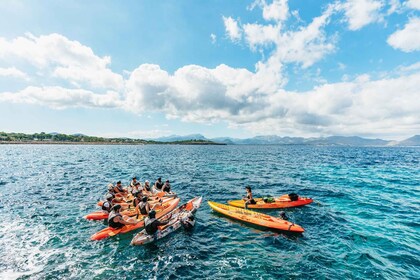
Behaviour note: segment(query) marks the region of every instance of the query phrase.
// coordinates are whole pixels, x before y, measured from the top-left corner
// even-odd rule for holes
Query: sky
[[[89,135],[110,137],[151,138],[172,135],[202,134],[207,137],[227,137],[245,138],[260,135],[319,137],[334,135],[401,140],[420,133],[420,0],[270,0],[158,1],[36,1],[2,0],[0,6],[0,131],[32,133],[37,132],[83,133]]]

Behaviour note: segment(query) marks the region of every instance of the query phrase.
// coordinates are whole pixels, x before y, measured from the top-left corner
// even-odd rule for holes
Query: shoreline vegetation
[[[57,133],[44,133],[44,132],[32,134],[18,133],[12,133],[0,132],[0,144],[55,144],[78,145],[161,145],[159,144],[170,145],[227,145],[224,143],[219,143],[208,140],[194,140],[196,139],[165,142],[151,140],[124,138],[109,138],[90,136],[79,134],[70,135]]]

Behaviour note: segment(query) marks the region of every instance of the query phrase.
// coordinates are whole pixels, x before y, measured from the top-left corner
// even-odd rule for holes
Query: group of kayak
[[[107,220],[109,226],[91,236],[91,240],[101,240],[115,235],[129,232],[138,229],[145,228],[134,237],[131,243],[133,245],[141,245],[150,243],[163,237],[176,230],[182,226],[187,229],[191,229],[195,223],[194,213],[201,204],[202,198],[197,197],[178,207],[180,200],[175,193],[172,192],[168,179],[164,184],[159,177],[152,187],[147,179],[143,185],[134,177],[128,187],[123,187],[119,180],[116,185],[110,184],[104,201],[98,202],[98,206],[102,207],[101,211],[97,211],[84,216],[89,220]]]
[[[314,199],[303,197],[301,197],[294,193],[286,194],[276,198],[272,197],[260,198],[253,198],[252,194],[251,187],[247,186],[246,189],[247,195],[241,200],[234,200],[228,201],[228,205],[214,202],[208,201],[209,206],[215,211],[219,213],[234,219],[251,224],[270,229],[298,233],[303,233],[304,229],[300,226],[289,221],[285,213],[281,212],[280,218],[275,217],[258,212],[252,211],[247,209],[276,209],[296,207],[306,205],[312,203]]]
[[[89,220],[107,220],[108,226],[91,236],[91,240],[99,240],[138,229],[143,228],[141,232],[135,235],[131,242],[132,245],[142,245],[150,243],[162,238],[182,227],[189,231],[195,224],[194,214],[201,205],[202,197],[195,197],[179,207],[180,198],[172,191],[168,179],[164,184],[159,177],[152,187],[147,179],[143,185],[134,177],[128,187],[123,187],[119,180],[116,185],[110,184],[104,201],[97,202],[101,210],[89,214],[84,217]],[[310,198],[301,197],[293,193],[277,197],[253,198],[251,188],[246,186],[247,195],[241,200],[234,200],[228,201],[228,205],[215,202],[208,201],[209,206],[215,211],[233,219],[274,230],[301,233],[305,231],[302,227],[289,221],[284,212],[281,213],[280,218],[253,211],[248,209],[277,209],[304,206],[314,201]]]

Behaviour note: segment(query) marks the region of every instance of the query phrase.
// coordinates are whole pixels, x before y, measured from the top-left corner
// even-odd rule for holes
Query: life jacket
[[[171,185],[164,185],[162,191],[166,192],[170,192],[171,187],[169,186]]]
[[[110,210],[112,206],[110,202],[109,201],[105,201],[102,205],[102,210],[109,212],[110,212]]]
[[[135,208],[138,204],[139,206],[139,204],[141,201],[141,199],[140,199],[136,197],[136,199],[135,197],[133,201],[133,205]]]
[[[156,184],[156,188],[159,190],[161,190],[163,186],[164,183],[160,182],[160,184],[157,180]]]
[[[108,221],[108,225],[113,228],[117,228],[116,229],[120,228],[124,226],[124,224],[117,222],[114,221],[114,218],[118,216],[118,217],[122,218],[122,215],[119,213],[117,213],[113,211],[109,214]]]
[[[157,227],[153,227],[153,223],[158,220],[155,219],[157,218],[152,218],[151,220],[148,216],[145,220],[145,228],[146,232],[150,235],[152,235],[157,231]]]
[[[148,213],[146,209],[147,202],[140,202],[139,205],[140,213],[143,215],[147,215]]]

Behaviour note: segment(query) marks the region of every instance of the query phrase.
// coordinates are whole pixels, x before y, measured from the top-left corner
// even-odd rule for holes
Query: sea
[[[399,147],[337,147],[286,145],[235,145],[217,146],[157,145],[0,145],[0,279],[420,279],[420,148]],[[91,241],[90,236],[107,225],[103,222],[85,220],[83,216],[98,209],[97,202],[103,198],[108,184],[121,180],[126,186],[132,176],[153,182],[159,177],[170,180],[172,187],[183,203],[196,196],[203,196],[203,204],[196,214],[196,226],[192,232],[180,230],[151,245],[136,247],[129,245],[135,231],[99,241]],[[213,212],[206,201],[225,203],[229,200],[243,198],[246,185],[252,186],[254,197],[292,193],[315,199],[312,204],[298,208],[263,211],[277,218],[283,210],[291,221],[303,227],[305,231],[301,236],[271,231],[241,223]]]

